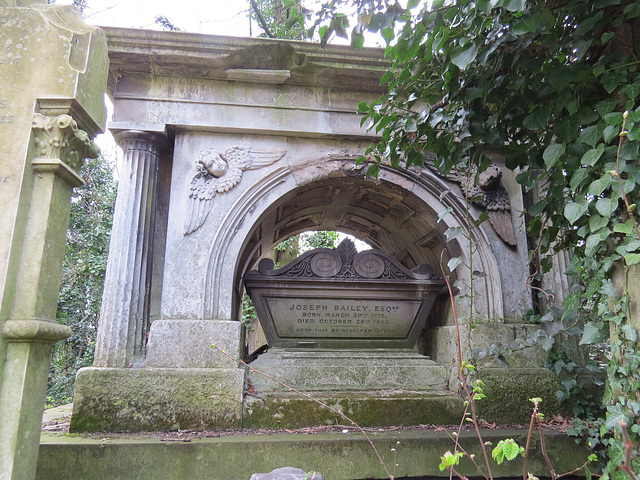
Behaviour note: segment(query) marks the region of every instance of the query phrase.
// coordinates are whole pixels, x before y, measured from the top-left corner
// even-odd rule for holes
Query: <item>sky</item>
[[[153,21],[157,15],[164,15],[176,26],[185,31],[197,33],[248,37],[252,32],[254,37],[260,33],[255,25],[251,33],[247,12],[249,4],[248,0],[86,0],[87,6],[84,12],[85,21],[91,25],[155,29],[163,29]],[[56,0],[55,4],[72,4],[73,0]]]

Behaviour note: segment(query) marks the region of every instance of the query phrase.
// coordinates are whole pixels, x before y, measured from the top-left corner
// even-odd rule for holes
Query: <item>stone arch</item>
[[[211,245],[204,295],[203,318],[237,319],[242,274],[254,267],[262,255],[279,242],[295,234],[309,230],[339,230],[353,235],[389,253],[410,268],[422,263],[429,263],[437,269],[442,257],[444,265],[450,257],[460,255],[469,266],[468,243],[459,239],[447,243],[447,251],[442,254],[445,244],[444,232],[448,227],[465,226],[467,214],[459,192],[452,191],[452,187],[428,169],[407,171],[383,167],[378,179],[365,179],[363,168],[354,168],[353,160],[335,160],[337,169],[324,169],[322,175],[311,174],[319,164],[310,162],[294,173],[285,167],[275,170],[250,187],[227,213]],[[483,318],[503,318],[503,301],[499,269],[488,239],[481,227],[472,227],[471,233],[475,248],[473,269],[482,271],[487,275],[475,280],[476,313]],[[230,239],[237,235],[245,239],[238,251],[230,251]],[[471,271],[462,264],[456,271],[458,278],[469,279]],[[438,223],[438,213],[450,207],[451,211]],[[475,220],[480,212],[472,208],[471,215]],[[295,178],[307,180],[297,182]]]

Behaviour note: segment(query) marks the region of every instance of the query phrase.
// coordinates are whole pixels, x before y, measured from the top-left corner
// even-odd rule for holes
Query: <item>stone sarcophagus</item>
[[[445,281],[434,274],[431,267],[425,264],[410,270],[380,250],[357,251],[353,243],[347,238],[335,249],[321,248],[305,253],[284,267],[276,270],[272,261],[267,258],[261,261],[257,270],[244,274],[245,286],[254,303],[269,345],[273,347],[313,347],[335,349],[370,348],[412,348],[425,325],[436,297],[446,289]]]

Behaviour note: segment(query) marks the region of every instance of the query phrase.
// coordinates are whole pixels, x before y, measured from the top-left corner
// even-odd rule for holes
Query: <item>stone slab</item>
[[[304,391],[339,391],[402,390],[432,390],[445,389],[448,376],[448,369],[411,350],[371,349],[361,349],[356,352],[315,349],[279,349],[273,348],[251,363],[251,367],[269,375],[288,385]],[[285,391],[288,389],[261,375],[251,372],[249,377],[258,391]]]
[[[242,354],[240,342],[242,325],[236,321],[172,319],[173,320],[155,320],[151,325],[147,351],[146,366],[154,368],[235,368],[237,364],[210,346],[214,344],[234,358],[241,358]]]
[[[244,369],[162,369],[156,368],[132,369],[99,368],[92,367],[79,370],[76,379],[73,412],[69,431],[162,431],[184,429],[198,430],[218,428],[231,429],[240,427],[241,415],[242,393],[244,389]]]
[[[380,479],[388,478],[366,439],[357,433],[314,434],[235,435],[213,438],[194,437],[186,441],[165,441],[161,439],[136,436],[119,437],[109,436],[87,438],[76,435],[56,435],[44,432],[37,467],[37,480],[87,480],[116,478],[120,480],[156,480],[160,479],[185,480],[246,480],[255,472],[267,472],[285,465],[322,472],[325,478],[336,480]],[[426,476],[449,478],[448,472],[439,471],[440,455],[453,448],[453,443],[446,432],[424,429],[417,431],[371,433],[372,441],[389,467],[397,459],[396,478],[418,478]],[[545,436],[548,451],[557,473],[563,473],[583,465],[589,452],[575,444],[574,439],[560,433],[548,431]],[[526,444],[526,430],[482,430],[483,439],[496,445],[500,439],[512,438],[522,445]],[[540,451],[539,442],[535,440],[528,462],[528,470],[536,476],[549,477],[549,472]],[[494,478],[522,478],[522,464],[519,459],[499,465],[491,464]],[[475,432],[467,431],[461,433],[461,443],[464,449],[477,455],[481,453]],[[457,469],[464,476],[477,476],[477,469],[464,458]]]
[[[331,425],[340,424],[350,426],[351,422],[328,408],[319,404],[316,400],[333,409],[341,412],[362,427],[375,427],[455,424],[462,418],[464,407],[462,398],[451,392],[418,391],[396,390],[381,392],[374,391],[363,393],[347,392],[313,393],[313,400],[294,393],[255,393],[245,396],[243,412],[243,429],[258,428],[302,428],[317,425]]]

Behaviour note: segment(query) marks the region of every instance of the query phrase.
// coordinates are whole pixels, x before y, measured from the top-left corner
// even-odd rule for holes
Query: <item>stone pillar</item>
[[[35,473],[42,414],[44,405],[52,344],[71,335],[71,328],[56,323],[57,300],[60,283],[70,205],[69,200],[73,188],[83,183],[76,172],[85,157],[96,158],[99,151],[85,132],[77,128],[77,124],[70,115],[47,116],[36,113],[33,122],[33,134],[36,156],[31,161],[31,190],[13,291],[10,313],[2,328],[2,335],[6,343],[4,363],[5,367],[0,397],[0,477],[4,479],[33,478]]]
[[[85,156],[95,156],[98,152],[88,138],[104,129],[105,117],[104,97],[108,71],[107,43],[102,31],[83,22],[78,10],[70,6],[47,5],[46,0],[0,0],[0,196],[0,479],[23,480],[35,478],[35,473],[52,343],[70,335],[70,329],[55,322],[72,188],[82,183],[77,172]]]
[[[144,359],[149,324],[149,298],[151,287],[151,278],[158,171],[158,161],[161,148],[167,143],[162,135],[139,131],[124,131],[116,134],[116,139],[124,152],[119,182],[98,332],[94,361],[94,365],[100,367],[125,367]]]

